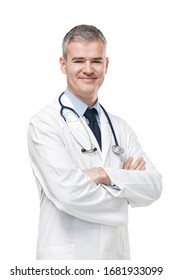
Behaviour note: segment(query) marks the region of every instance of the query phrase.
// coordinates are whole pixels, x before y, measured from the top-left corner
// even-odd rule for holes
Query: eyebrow
[[[78,60],[83,60],[86,58],[82,57],[75,57],[71,59],[73,60],[71,61]],[[103,58],[101,57],[94,57],[96,58],[91,58],[91,60],[94,60],[103,61]]]
[[[85,58],[81,57],[75,57],[71,59],[73,60],[71,61],[78,60],[83,60]]]
[[[103,60],[103,57],[96,57],[91,59],[101,61]]]

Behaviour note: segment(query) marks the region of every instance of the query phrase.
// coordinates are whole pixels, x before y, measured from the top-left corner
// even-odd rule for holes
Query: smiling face
[[[67,75],[67,85],[69,90],[73,94],[78,98],[90,106],[94,105],[97,99],[98,91],[104,80],[105,75],[107,71],[108,65],[108,58],[106,58],[106,51],[103,42],[99,41],[89,42],[71,41],[67,48],[67,58],[61,57],[60,59],[60,63],[63,73]]]

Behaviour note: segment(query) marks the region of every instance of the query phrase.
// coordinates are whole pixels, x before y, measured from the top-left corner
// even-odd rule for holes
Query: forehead
[[[102,41],[85,42],[77,41],[72,41],[67,47],[67,56],[71,58],[76,57],[84,57],[84,58],[88,57],[92,58],[93,57],[105,57],[106,53],[106,49],[105,46]]]

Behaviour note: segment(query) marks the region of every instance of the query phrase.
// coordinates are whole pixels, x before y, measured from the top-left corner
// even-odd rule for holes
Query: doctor
[[[67,89],[52,103],[35,115],[31,120],[28,132],[28,144],[31,164],[40,196],[40,215],[37,248],[37,259],[101,259],[121,260],[130,258],[128,234],[128,205],[135,207],[146,206],[158,199],[161,193],[161,177],[143,150],[134,133],[124,120],[120,118],[107,113],[98,101],[98,91],[104,80],[108,67],[109,61],[106,55],[106,40],[100,30],[93,26],[87,25],[79,25],[70,30],[63,39],[63,55],[60,59],[60,64],[62,71],[67,76]]]

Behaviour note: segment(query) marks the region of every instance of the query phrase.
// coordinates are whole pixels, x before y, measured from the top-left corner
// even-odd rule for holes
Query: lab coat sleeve
[[[127,199],[131,206],[134,207],[146,206],[150,204],[159,198],[161,193],[162,187],[162,177],[153,165],[146,154],[144,152],[135,134],[129,126],[124,121],[123,126],[123,131],[125,136],[126,142],[124,144],[126,148],[126,156],[124,159],[125,162],[130,155],[136,159],[142,156],[146,162],[146,170],[142,171],[131,170],[119,169],[112,167],[106,167],[104,168],[111,180],[112,185],[117,185],[120,190],[117,194],[117,197]],[[110,190],[111,192],[114,190]]]
[[[112,193],[107,190],[104,186],[98,185],[91,181],[88,176],[81,171],[79,167],[76,167],[73,160],[69,155],[68,150],[63,140],[61,132],[61,127],[58,127],[49,118],[36,117],[31,120],[28,131],[28,143],[31,165],[38,185],[40,190],[40,195],[44,192],[50,201],[52,201],[58,209],[78,218],[91,222],[104,224],[113,226],[118,225],[123,225],[127,223],[127,204],[125,199],[116,198],[116,190]]]

